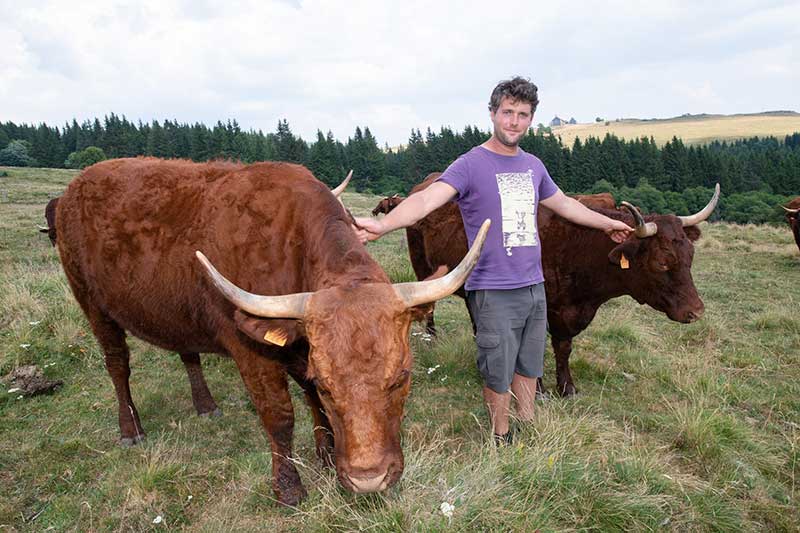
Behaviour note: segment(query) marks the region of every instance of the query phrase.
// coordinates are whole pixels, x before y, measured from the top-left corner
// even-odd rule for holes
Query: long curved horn
[[[307,292],[276,296],[269,296],[257,295],[244,291],[220,274],[202,252],[196,251],[197,258],[205,268],[210,278],[214,284],[226,298],[238,308],[256,316],[267,318],[304,318],[306,302],[312,293]]]
[[[641,238],[645,238],[650,237],[656,234],[658,229],[656,224],[651,222],[645,222],[641,214],[637,208],[631,204],[625,201],[621,201],[621,206],[626,208],[633,216],[635,220],[635,227],[634,236]]]
[[[796,209],[786,208],[788,207],[782,206],[781,206],[786,212],[792,214],[797,214],[799,211],[800,213],[800,208]]]
[[[48,232],[50,228],[39,225],[37,225],[38,230],[43,233]]]
[[[699,212],[689,216],[681,216],[677,217],[681,220],[683,227],[695,225],[707,219],[714,210],[718,201],[720,193],[720,188],[719,183],[717,183],[712,198],[706,206]]]
[[[330,191],[338,198],[343,193],[349,182],[352,177],[353,171],[354,170],[350,170],[343,182],[340,185]]]
[[[404,301],[407,307],[411,307],[435,301],[450,295],[462,286],[477,262],[488,232],[491,221],[487,218],[483,223],[469,251],[455,269],[443,277],[434,280],[426,281],[394,284],[394,288],[399,298]]]

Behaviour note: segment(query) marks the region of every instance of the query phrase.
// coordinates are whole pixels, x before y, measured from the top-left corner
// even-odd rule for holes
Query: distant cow
[[[49,201],[45,209],[45,218],[48,226],[46,227],[39,226],[39,231],[42,233],[47,233],[52,245],[55,246],[57,238],[56,223],[56,210],[59,202],[59,198],[54,198]]]
[[[789,202],[786,206],[782,206],[786,212],[785,215],[787,221],[792,229],[795,241],[800,250],[800,197],[797,197]]]
[[[670,319],[685,323],[695,321],[702,315],[704,307],[692,280],[691,271],[694,249],[692,243],[700,237],[700,231],[696,225],[710,215],[717,203],[719,192],[718,186],[713,198],[703,210],[693,216],[649,215],[643,218],[633,206],[623,203],[628,213],[615,209],[611,194],[578,196],[579,201],[598,212],[636,227],[636,232],[622,244],[616,244],[602,232],[571,223],[540,204],[537,221],[542,247],[542,257],[548,308],[548,325],[556,360],[557,388],[561,395],[573,395],[576,391],[569,368],[572,340],[590,324],[600,306],[611,298],[626,295],[667,314]],[[438,265],[455,266],[465,252],[467,243],[459,210],[456,202],[449,202],[407,229],[407,235],[410,259],[418,279],[426,279]],[[425,188],[441,174],[435,173],[413,189],[412,193]],[[430,332],[435,332],[432,317],[428,324]],[[454,293],[465,298],[463,287]]]
[[[105,363],[116,390],[121,442],[133,445],[145,436],[129,387],[129,351],[125,340],[126,332],[180,355],[189,376],[194,407],[202,415],[218,411],[202,375],[199,353],[219,353],[233,357],[271,443],[273,488],[280,503],[296,505],[306,494],[292,460],[293,408],[287,385],[287,372],[301,386],[312,411],[317,454],[328,461],[333,451],[338,477],[344,487],[356,492],[379,491],[396,483],[405,465],[398,433],[410,384],[411,355],[408,343],[412,307],[446,296],[461,285],[476,261],[488,224],[461,266],[440,280],[393,285],[355,236],[348,214],[332,193],[303,166],[271,162],[249,165],[140,158],[104,161],[84,170],[68,187],[57,206],[58,248],[67,279],[105,355]]]

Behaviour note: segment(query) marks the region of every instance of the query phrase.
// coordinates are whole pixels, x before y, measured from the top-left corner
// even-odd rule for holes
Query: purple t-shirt
[[[555,194],[558,189],[540,159],[521,150],[514,156],[500,155],[478,145],[454,161],[437,180],[452,185],[458,192],[457,199],[470,247],[483,221],[488,218],[492,221],[480,259],[465,284],[466,290],[490,289],[512,289],[539,283],[544,280],[541,264],[541,248],[538,236],[536,217],[538,202]]]

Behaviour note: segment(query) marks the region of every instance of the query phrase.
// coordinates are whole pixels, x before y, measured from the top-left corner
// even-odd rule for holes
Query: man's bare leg
[[[511,385],[511,390],[516,400],[516,414],[519,420],[524,421],[529,421],[533,419],[534,413],[534,403],[537,385],[537,379],[523,376],[519,374],[515,373]]]
[[[509,432],[509,411],[511,395],[509,392],[503,393],[498,393],[488,387],[483,386],[483,396],[488,409],[493,432],[498,435],[503,435]]]

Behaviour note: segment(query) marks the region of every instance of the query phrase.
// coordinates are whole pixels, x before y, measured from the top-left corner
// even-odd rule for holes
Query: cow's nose
[[[382,491],[386,489],[388,485],[388,472],[377,476],[368,478],[360,478],[347,475],[347,477],[357,493],[364,493]]]
[[[697,320],[702,316],[703,312],[702,310],[695,312],[690,310],[687,314],[687,321],[689,322],[693,322]]]

